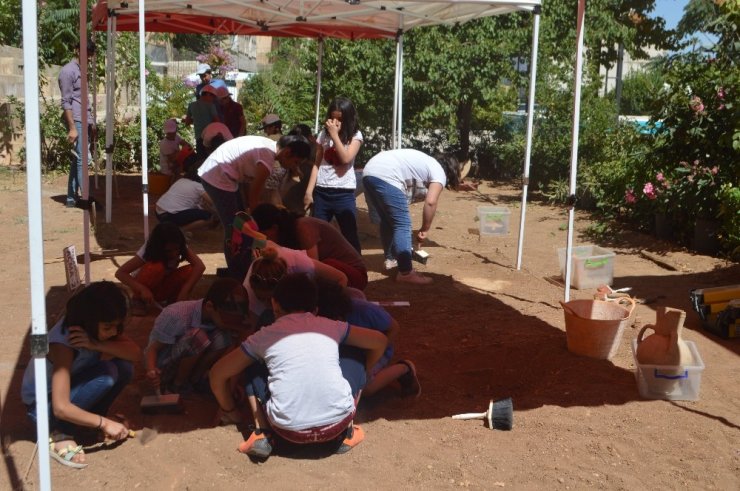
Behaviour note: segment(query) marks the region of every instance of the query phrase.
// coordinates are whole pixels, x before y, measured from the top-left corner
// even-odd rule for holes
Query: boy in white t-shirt
[[[184,160],[183,164],[185,171],[182,179],[178,179],[156,202],[156,217],[161,222],[171,222],[177,225],[185,233],[206,228],[212,228],[218,225],[218,218],[213,210],[213,205],[198,178],[197,171],[203,160],[193,153]]]
[[[387,345],[387,337],[376,331],[317,316],[317,286],[305,273],[288,274],[277,283],[271,300],[276,321],[252,335],[237,349],[226,355],[213,366],[210,373],[211,388],[219,404],[221,420],[225,422],[240,422],[242,417],[230,390],[228,380],[246,370],[248,381],[245,387],[255,421],[255,432],[238,447],[240,452],[263,459],[271,454],[274,442],[273,433],[282,439],[301,444],[326,442],[345,437],[337,449],[338,454],[349,451],[364,438],[363,431],[352,423],[358,399],[366,378],[366,371],[380,359]],[[357,360],[339,360],[339,344],[360,347],[367,352],[364,365]]]
[[[182,148],[191,146],[177,134],[177,123],[175,119],[168,119],[164,124],[163,129],[166,136],[159,142],[160,154],[160,173],[174,177],[173,181],[179,177],[180,171],[176,161],[177,155]]]

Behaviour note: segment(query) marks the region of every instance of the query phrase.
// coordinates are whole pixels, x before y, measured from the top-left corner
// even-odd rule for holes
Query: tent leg
[[[148,174],[148,168],[147,115],[147,91],[145,71],[145,38],[146,34],[145,15],[145,0],[141,0],[139,4],[139,48],[140,96],[141,130],[141,139],[142,143],[141,154],[142,184],[143,215],[144,225],[144,235],[145,241],[148,240],[149,232]]]
[[[579,0],[577,15],[577,45],[574,90],[574,104],[570,172],[570,182],[568,220],[568,229],[566,247],[566,259],[565,263],[566,271],[564,300],[569,302],[572,267],[573,230],[574,226],[575,204],[578,150],[580,115],[581,91],[583,59],[585,4],[587,0]]]
[[[37,2],[33,0],[22,0],[22,6],[24,78],[25,105],[26,151],[27,167],[26,171],[27,185],[29,269],[31,310],[31,356],[35,371],[36,428],[37,433],[39,485],[40,490],[51,490],[49,447],[48,404],[46,357],[48,346],[46,323],[46,307],[44,269],[43,259],[44,255],[41,172],[41,146],[39,90],[37,10]]]
[[[524,237],[527,199],[529,180],[533,132],[534,106],[536,85],[538,46],[539,27],[541,6],[536,6],[534,12],[534,17],[531,60],[530,63],[530,76],[528,102],[526,145],[523,178],[523,184],[520,222],[516,266],[517,270],[521,270],[523,245]]]
[[[323,58],[324,50],[324,41],[323,37],[319,37],[318,40],[317,67],[317,84],[316,89],[315,112],[315,124],[314,133],[318,135],[319,129],[320,105],[322,85]]]
[[[396,140],[397,144],[396,148],[402,148],[403,144],[402,140],[403,112],[403,63],[404,59],[403,38],[403,33],[399,33],[399,47],[398,82],[398,107],[397,112],[398,116],[397,125],[397,133]]]

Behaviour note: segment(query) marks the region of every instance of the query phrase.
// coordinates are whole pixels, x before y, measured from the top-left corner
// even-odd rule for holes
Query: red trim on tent
[[[239,21],[222,17],[156,12],[145,12],[145,26],[146,32],[154,32],[235,35],[257,35],[287,37],[301,37],[308,38],[327,37],[347,39],[372,39],[391,38],[395,37],[396,33],[369,27],[310,24],[297,22],[267,29],[263,29],[252,21]],[[107,20],[109,13],[106,1],[100,1],[95,5],[92,15],[93,30],[103,31],[107,30]],[[138,14],[117,14],[116,31],[131,31],[138,32],[139,28],[138,19]]]

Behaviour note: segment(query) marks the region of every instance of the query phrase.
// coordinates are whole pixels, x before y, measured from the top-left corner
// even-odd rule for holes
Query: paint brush
[[[513,426],[513,404],[511,398],[508,398],[497,401],[490,400],[487,411],[482,413],[464,413],[451,416],[454,419],[462,420],[481,419],[485,421],[489,429],[495,429],[507,431],[511,430]]]

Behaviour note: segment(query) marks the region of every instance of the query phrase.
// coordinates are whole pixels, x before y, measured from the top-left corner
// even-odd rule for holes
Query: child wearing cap
[[[160,173],[167,175],[172,176],[171,181],[173,182],[180,176],[180,168],[177,162],[177,156],[181,149],[191,146],[185,140],[181,138],[177,132],[177,123],[175,119],[168,119],[164,124],[163,128],[165,136],[159,143],[160,155]]]

